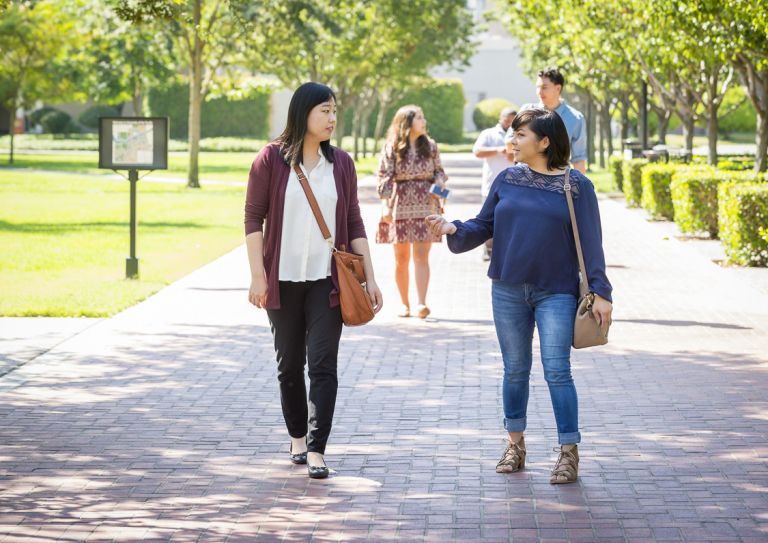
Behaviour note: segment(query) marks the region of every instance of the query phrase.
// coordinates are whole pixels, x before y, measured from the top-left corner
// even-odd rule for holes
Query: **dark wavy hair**
[[[387,140],[392,146],[396,161],[399,160],[405,160],[410,143],[409,139],[410,135],[410,131],[416,114],[422,111],[420,107],[415,105],[405,105],[398,109],[392,121],[387,134]],[[418,137],[415,143],[416,150],[419,156],[426,158],[431,155],[429,137],[425,134]]]
[[[552,170],[568,167],[570,157],[570,140],[564,122],[558,113],[542,108],[536,108],[523,111],[516,116],[511,126],[515,132],[525,126],[534,133],[540,141],[546,136],[549,140],[549,145],[543,153],[547,159],[547,169]]]
[[[565,82],[564,77],[557,67],[549,67],[539,71],[537,75],[542,78],[548,78],[553,84],[561,86],[561,89],[564,88],[564,84]]]
[[[307,82],[298,87],[295,91],[290,101],[286,126],[281,135],[277,137],[275,141],[281,144],[281,152],[286,163],[291,166],[301,164],[303,157],[303,148],[304,138],[307,131],[307,123],[308,117],[313,108],[332,99],[336,102],[336,96],[330,87],[319,83]],[[321,151],[328,162],[334,162],[334,152],[329,139],[320,143]]]

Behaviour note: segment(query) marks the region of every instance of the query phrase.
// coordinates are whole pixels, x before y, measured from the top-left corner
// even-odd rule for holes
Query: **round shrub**
[[[99,117],[110,117],[119,116],[120,112],[117,107],[102,105],[95,105],[90,107],[81,113],[78,119],[78,122],[85,127],[93,129],[97,129],[99,125]]]
[[[498,122],[501,111],[505,108],[510,107],[514,107],[510,102],[502,98],[488,98],[477,103],[473,111],[473,121],[477,129],[481,130],[495,126]]]
[[[62,111],[55,110],[46,114],[41,118],[40,122],[45,132],[53,134],[62,134],[75,131],[76,130],[72,130],[73,124],[70,115]]]
[[[59,111],[54,108],[49,106],[45,106],[29,113],[28,118],[32,126],[41,124],[41,119],[50,112]]]

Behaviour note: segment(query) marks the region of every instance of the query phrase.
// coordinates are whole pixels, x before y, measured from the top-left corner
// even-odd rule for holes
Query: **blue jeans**
[[[526,428],[526,418],[532,357],[532,346],[534,325],[538,327],[540,339],[540,347],[545,379],[548,385],[558,431],[559,444],[578,444],[581,438],[578,426],[578,403],[576,390],[571,373],[570,354],[577,301],[575,295],[551,293],[526,283],[516,285],[494,280],[492,286],[492,300],[494,320],[504,365],[502,392],[504,415],[504,427],[509,432],[523,432]]]

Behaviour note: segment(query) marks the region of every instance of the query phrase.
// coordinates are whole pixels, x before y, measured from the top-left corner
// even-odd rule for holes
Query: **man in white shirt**
[[[515,118],[517,112],[512,108],[508,107],[501,111],[498,124],[481,132],[473,147],[473,154],[478,158],[483,159],[483,166],[481,192],[483,199],[487,198],[491,186],[496,177],[511,164],[512,156],[505,147],[505,135]],[[492,248],[492,240],[488,240],[485,245],[483,256],[484,261],[490,260]]]

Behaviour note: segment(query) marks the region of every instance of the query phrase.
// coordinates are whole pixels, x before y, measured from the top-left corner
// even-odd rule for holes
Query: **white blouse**
[[[328,243],[324,240],[317,222],[295,171],[291,168],[287,184],[285,197],[279,265],[279,281],[310,281],[323,279],[331,275],[331,252]],[[319,150],[320,160],[308,176],[304,164],[300,166],[308,180],[332,236],[335,240],[337,193],[333,172],[333,164],[328,162]]]

